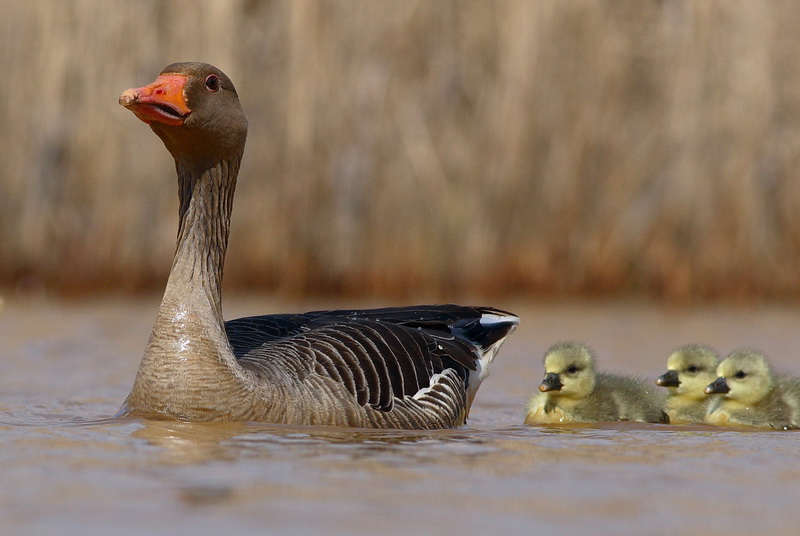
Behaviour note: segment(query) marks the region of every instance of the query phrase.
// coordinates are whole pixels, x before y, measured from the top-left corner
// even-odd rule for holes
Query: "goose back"
[[[289,400],[308,397],[303,387],[324,385],[325,389],[316,389],[312,405],[320,406],[311,413],[331,414],[334,404],[346,409],[339,414],[347,415],[348,424],[378,426],[435,428],[438,419],[446,426],[456,426],[464,423],[475,392],[486,373],[486,367],[517,323],[515,315],[497,309],[446,305],[357,310],[335,310],[247,317],[225,322],[225,329],[233,354],[242,368],[252,374],[257,381],[283,384]],[[273,407],[281,407],[281,400],[273,400]]]

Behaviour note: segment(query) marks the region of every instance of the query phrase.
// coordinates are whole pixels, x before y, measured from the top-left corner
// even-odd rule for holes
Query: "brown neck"
[[[228,395],[214,395],[215,390],[225,393],[235,389],[241,372],[229,344],[224,328],[221,306],[221,283],[235,184],[242,153],[234,157],[203,166],[175,159],[179,177],[180,219],[177,249],[167,285],[135,383],[123,410],[173,415],[189,418],[198,418],[212,410],[214,403]]]
[[[221,296],[221,285],[225,255],[227,247],[233,198],[241,155],[200,166],[197,162],[176,161],[179,183],[180,218],[176,251],[165,297],[172,291],[184,296],[192,295],[196,298],[204,297],[212,308],[211,312],[217,324],[222,325]]]

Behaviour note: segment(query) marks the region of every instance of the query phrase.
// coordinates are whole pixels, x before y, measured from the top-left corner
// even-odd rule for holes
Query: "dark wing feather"
[[[302,333],[305,325],[308,321],[307,317],[300,315],[293,315],[268,315],[239,318],[225,323],[226,333],[236,356],[239,357],[268,343]]]
[[[382,358],[371,343],[370,338],[369,327],[364,325],[338,324],[326,325],[322,324],[317,328],[328,336],[338,336],[344,345],[352,351],[357,360],[356,366],[349,369],[350,374],[361,372],[360,376],[364,381],[355,381],[356,389],[359,395],[359,401],[364,400],[374,407],[383,407],[385,401],[381,396],[381,387],[385,391],[390,391],[388,383],[385,378],[385,373]],[[307,336],[314,336],[318,333],[313,329],[313,323]]]
[[[311,369],[342,384],[362,406],[369,405],[382,411],[391,411],[395,399],[413,395],[429,385],[432,375],[452,368],[467,386],[470,371],[476,370],[479,349],[487,347],[507,334],[511,325],[488,328],[480,324],[482,313],[506,313],[496,310],[445,305],[361,310],[318,311],[296,315],[270,315],[242,318],[226,322],[225,327],[234,354],[244,366],[257,370],[269,361],[281,360],[284,366],[292,367],[300,378]]]
[[[355,354],[341,339],[318,332],[318,336],[315,340],[314,347],[318,350],[315,355],[316,360],[325,366],[329,377],[343,384],[350,393],[357,398],[358,403],[363,406],[368,403],[368,392],[362,387],[359,391],[359,386],[366,385],[366,379],[359,365],[359,361]]]

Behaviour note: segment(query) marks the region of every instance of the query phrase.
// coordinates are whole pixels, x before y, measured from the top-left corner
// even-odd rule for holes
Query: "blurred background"
[[[177,196],[173,162],[155,134],[116,103],[122,90],[151,82],[166,64],[196,59],[217,65],[234,80],[251,126],[235,204],[225,278],[226,290],[254,289],[288,295],[421,296],[431,301],[467,296],[561,297],[568,296],[634,296],[675,302],[800,298],[800,70],[800,3],[789,1],[402,1],[310,1],[0,0],[0,60],[5,81],[0,110],[0,287],[9,293],[39,291],[73,295],[161,290],[170,266],[177,226]]]

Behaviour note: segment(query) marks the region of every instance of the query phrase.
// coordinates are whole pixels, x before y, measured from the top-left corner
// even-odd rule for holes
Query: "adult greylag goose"
[[[668,394],[665,410],[669,416],[671,424],[702,423],[708,408],[713,399],[704,392],[705,387],[716,378],[716,371],[719,361],[718,354],[714,349],[704,345],[690,344],[675,349],[669,356],[667,362],[667,372],[658,377],[655,381],[656,385],[667,388]]]
[[[499,348],[518,323],[516,315],[493,308],[450,305],[357,310],[341,310],[248,317],[225,322],[222,317],[221,284],[235,184],[245,144],[248,123],[231,80],[217,68],[204,63],[175,63],[165,68],[151,85],[124,91],[119,100],[159,136],[176,162],[180,219],[176,252],[161,305],[132,389],[119,414],[203,421],[222,420],[254,420],[274,423],[412,429],[436,429],[463,425],[477,390]]]
[[[800,425],[800,379],[776,374],[763,353],[748,348],[732,352],[720,362],[716,370],[717,378],[704,389],[708,395],[717,395],[708,408],[704,421],[708,424],[780,429],[795,429]]]
[[[642,381],[632,377],[596,372],[594,355],[586,344],[575,342],[563,342],[553,346],[545,353],[544,362],[546,374],[536,393],[529,399],[525,424],[576,423],[628,420],[632,421],[665,423],[670,421],[663,410],[664,399],[659,396]]]

